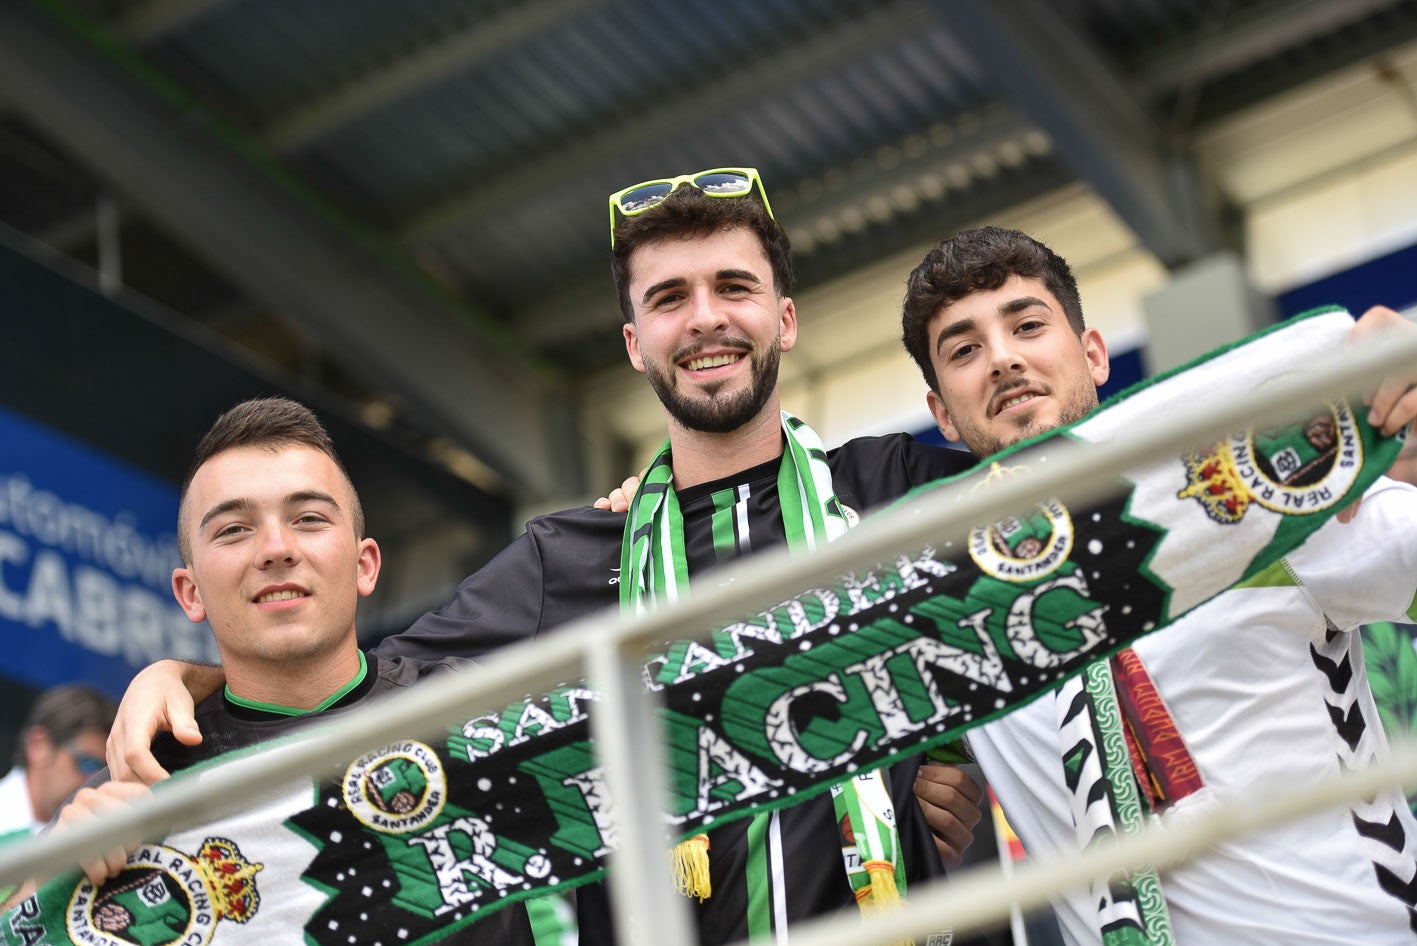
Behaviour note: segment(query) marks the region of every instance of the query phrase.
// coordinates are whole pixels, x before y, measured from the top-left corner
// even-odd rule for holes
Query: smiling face
[[[1097,406],[1096,388],[1108,378],[1108,355],[1100,335],[1094,328],[1075,335],[1059,302],[1039,280],[1013,276],[997,289],[975,292],[943,308],[929,321],[928,333],[931,360],[940,389],[927,394],[927,402],[941,430],[951,440],[962,440],[976,456],[986,457],[1019,441],[1082,418]]]
[[[304,446],[264,447],[246,446],[219,452],[198,469],[188,489],[190,565],[173,572],[173,589],[179,603],[192,621],[210,620],[229,681],[279,670],[285,674],[326,663],[322,658],[354,655],[356,600],[373,592],[380,565],[378,545],[371,539],[358,540],[351,519],[353,492],[347,479],[326,453]]]
[[[777,383],[780,354],[795,345],[796,327],[794,303],[776,292],[767,255],[753,232],[741,228],[718,232],[707,238],[669,239],[636,248],[630,263],[629,296],[635,318],[623,327],[627,350],[634,368],[645,373],[674,425],[697,431],[720,434],[735,431],[767,410],[777,412]]]

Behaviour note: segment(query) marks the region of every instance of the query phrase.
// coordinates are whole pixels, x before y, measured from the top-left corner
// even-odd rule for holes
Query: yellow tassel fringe
[[[709,869],[709,837],[705,834],[698,834],[678,844],[672,850],[674,877],[677,889],[686,896],[695,897],[701,902],[711,896],[711,883]]]
[[[896,908],[903,902],[896,882],[894,865],[887,861],[867,861],[864,866],[870,878],[870,884],[856,891],[856,898],[863,913],[869,913],[877,911]],[[914,940],[904,940],[894,946],[914,946]]]
[[[901,900],[895,877],[895,866],[887,861],[867,861],[864,866],[870,878],[869,894],[861,901],[863,909],[868,906],[877,909],[891,908],[899,905]]]

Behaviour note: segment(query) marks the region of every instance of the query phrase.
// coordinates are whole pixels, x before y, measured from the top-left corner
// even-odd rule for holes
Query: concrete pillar
[[[1271,299],[1253,286],[1241,260],[1232,252],[1220,252],[1200,259],[1177,270],[1167,285],[1143,298],[1148,337],[1144,353],[1148,374],[1153,375],[1185,363],[1218,347],[1238,340],[1275,322],[1276,311]]]

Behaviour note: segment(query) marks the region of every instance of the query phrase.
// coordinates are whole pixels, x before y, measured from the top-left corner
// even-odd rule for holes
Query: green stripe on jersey
[[[711,520],[712,535],[716,562],[721,562],[733,559],[749,549],[739,549],[739,539],[736,529],[737,508],[739,503],[738,487],[730,487],[711,494],[713,509]]]
[[[772,900],[770,855],[767,846],[767,834],[773,815],[767,813],[753,815],[747,830],[748,854],[746,862],[747,912],[746,920],[750,939],[766,938],[772,936]]]

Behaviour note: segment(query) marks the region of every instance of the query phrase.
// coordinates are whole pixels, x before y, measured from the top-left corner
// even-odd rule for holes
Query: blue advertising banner
[[[85,682],[119,696],[134,672],[157,658],[184,657],[214,662],[218,659],[209,626],[190,622],[173,599],[170,573],[179,563],[175,532],[178,493],[175,485],[155,478],[13,412],[0,408],[0,641],[0,674],[40,689],[62,682]]]

